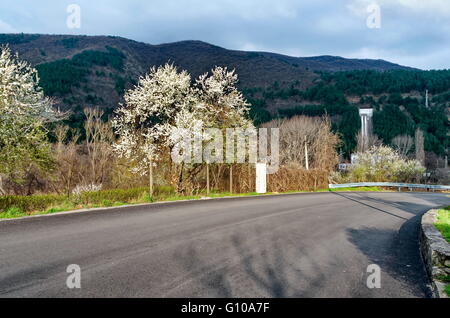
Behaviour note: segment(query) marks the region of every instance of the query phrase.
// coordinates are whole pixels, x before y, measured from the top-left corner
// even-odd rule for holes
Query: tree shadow
[[[351,196],[340,193],[334,192],[332,192],[333,194],[362,205],[386,214],[388,214],[395,217],[401,219],[406,220],[408,219],[393,213],[379,208],[372,205],[368,204],[356,199]],[[369,197],[364,197],[360,199],[363,199],[367,201],[371,201]],[[378,200],[374,201],[379,203],[379,201]]]
[[[389,214],[406,220],[407,219],[399,216],[392,213],[369,204],[362,201],[386,205],[410,214],[416,215],[418,213],[423,213],[431,208],[450,204],[450,197],[443,195],[428,193],[402,193],[402,195],[410,196],[413,198],[427,201],[430,204],[420,204],[416,202],[406,201],[407,200],[396,201],[382,198],[381,196],[370,196],[369,194],[357,193],[352,193],[350,196],[343,193],[331,192],[334,194],[381,212]],[[393,192],[387,194],[398,194]]]
[[[322,295],[341,295],[335,282],[343,282],[330,276],[337,272],[332,269],[335,264],[347,264],[337,257],[324,260],[316,255],[324,246],[286,240],[279,234],[267,235],[263,227],[255,227],[250,233],[236,230],[221,243],[222,252],[217,250],[218,260],[210,260],[211,256],[195,243],[177,253],[175,257],[186,271],[186,277],[194,281],[196,286],[200,286],[202,295],[210,297],[241,297],[249,294],[253,297],[271,297],[276,298],[299,297],[315,297]],[[349,195],[333,193],[338,196],[355,202],[369,208],[396,218],[403,223],[400,230],[371,228],[347,229],[345,233],[348,241],[366,256],[371,263],[380,265],[383,272],[388,274],[395,280],[401,281],[401,286],[407,289],[406,296],[414,295],[420,297],[430,296],[427,277],[419,254],[418,237],[420,214],[436,204],[450,203],[450,199],[445,197],[429,200],[429,205],[420,203],[391,201],[365,195]],[[367,297],[375,294],[365,292],[358,284],[365,284],[364,278],[360,281],[358,277],[352,276],[352,281],[342,296]],[[390,211],[389,206],[398,209],[398,213]],[[396,289],[392,291],[396,295],[400,292]],[[420,199],[427,199],[419,194]],[[406,211],[407,215],[400,215]]]
[[[176,257],[192,277],[198,282],[209,290],[213,291],[214,295],[207,295],[210,297],[229,298],[233,298],[233,292],[227,277],[228,270],[226,266],[222,267],[218,267],[214,265],[209,265],[203,261],[201,256],[197,250],[192,246],[191,246],[180,253],[177,253]]]
[[[399,231],[387,229],[379,229],[375,228],[349,229],[347,231],[348,240],[369,259],[369,262],[380,266],[382,272],[389,274],[393,278],[401,282],[410,289],[413,295],[420,297],[430,297],[429,281],[420,255],[419,242],[418,243],[420,215],[417,215],[404,223]]]
[[[325,276],[320,270],[311,275],[302,270],[293,260],[301,259],[306,262],[308,268],[320,268],[320,264],[314,262],[312,258],[308,257],[306,252],[299,249],[290,248],[290,252],[295,254],[289,255],[275,236],[269,240],[259,241],[256,246],[247,242],[240,234],[233,234],[230,238],[231,251],[236,258],[235,262],[226,264],[222,266],[208,265],[199,252],[192,246],[177,257],[189,273],[191,273],[197,283],[199,283],[209,291],[208,297],[240,297],[238,290],[233,288],[240,284],[233,277],[233,270],[244,271],[245,275],[240,277],[245,280],[244,285],[248,285],[250,290],[257,288],[255,293],[264,297],[278,298],[299,297],[311,297],[310,290],[316,290],[325,287],[326,281]]]

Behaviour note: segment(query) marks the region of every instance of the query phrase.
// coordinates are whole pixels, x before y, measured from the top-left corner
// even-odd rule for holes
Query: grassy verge
[[[450,296],[450,275],[442,275],[436,278],[443,283],[446,283],[446,285],[444,289],[445,293],[449,296]]]
[[[446,208],[438,210],[437,217],[437,221],[435,224],[436,228],[440,231],[445,239],[450,243],[450,206]],[[437,278],[441,281],[447,284],[444,289],[444,290],[449,297],[450,295],[450,275],[443,275]]]
[[[238,194],[226,192],[212,192],[207,196],[205,192],[198,195],[188,196],[177,195],[170,187],[156,187],[154,197],[149,197],[147,188],[143,187],[141,188],[125,189],[107,190],[82,194],[78,196],[73,196],[69,198],[64,195],[44,195],[22,196],[0,196],[0,219],[16,218],[26,216],[48,214],[83,209],[120,206],[132,204],[140,204],[144,203],[189,200],[201,199],[206,197],[211,198],[218,198],[231,196],[235,197],[244,196],[255,196],[260,195],[255,192]],[[361,188],[322,189],[315,192],[378,191],[386,191],[379,187],[364,187]],[[285,193],[297,193],[301,191],[291,191]],[[275,194],[277,193],[267,193],[264,195]]]
[[[45,195],[23,196],[0,196],[0,219],[16,218],[26,216],[49,214],[82,209],[109,207],[157,202],[161,202],[202,199],[206,197],[211,198],[218,198],[230,196],[247,196],[260,195],[255,192],[251,193],[233,194],[225,192],[213,192],[208,195],[201,193],[197,195],[189,196],[178,195],[171,189],[167,187],[156,188],[154,196],[150,198],[147,188],[141,188],[110,190],[87,193],[76,196],[69,197],[62,195]]]
[[[448,208],[438,210],[437,217],[438,221],[435,223],[436,228],[440,231],[445,239],[450,243],[450,207],[446,207]]]

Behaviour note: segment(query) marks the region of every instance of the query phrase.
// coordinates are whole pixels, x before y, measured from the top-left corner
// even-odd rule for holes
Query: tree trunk
[[[248,177],[248,189],[249,191],[247,192],[253,192],[253,183],[251,170],[251,166],[249,163],[247,167]]]
[[[183,176],[184,166],[184,162],[181,163],[179,178],[178,179],[178,183],[177,190],[178,194],[180,194],[184,192],[183,185]]]
[[[229,171],[230,175],[230,194],[234,193],[233,192],[233,167],[234,166],[230,165],[230,173]]]
[[[3,188],[3,177],[0,173],[0,196],[6,195],[6,191]]]
[[[149,193],[150,197],[153,197],[153,166],[152,160],[150,160],[149,167]]]
[[[309,170],[309,164],[308,149],[306,138],[305,136],[305,166],[306,170]]]

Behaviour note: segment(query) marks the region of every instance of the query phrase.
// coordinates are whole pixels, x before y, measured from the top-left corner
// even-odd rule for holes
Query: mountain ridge
[[[20,57],[37,67],[42,80],[42,85],[48,94],[55,98],[62,108],[71,108],[75,105],[89,105],[110,108],[114,108],[122,99],[124,90],[134,85],[139,77],[147,72],[153,66],[157,66],[170,62],[187,71],[194,77],[207,72],[215,66],[223,66],[236,70],[240,81],[239,88],[269,87],[276,82],[288,86],[295,82],[298,89],[305,90],[319,79],[318,71],[336,71],[370,69],[380,71],[396,69],[412,70],[411,68],[381,60],[346,59],[341,57],[324,56],[314,57],[294,57],[277,53],[231,50],[199,40],[188,40],[170,43],[150,44],[115,36],[56,35],[34,34],[0,34],[0,44],[8,44],[12,50],[18,52]],[[112,67],[108,63],[107,59],[123,64],[123,68]],[[67,68],[66,73],[60,68]],[[123,61],[116,61],[123,57]],[[73,62],[74,57],[78,62]],[[109,48],[117,50],[113,52]]]

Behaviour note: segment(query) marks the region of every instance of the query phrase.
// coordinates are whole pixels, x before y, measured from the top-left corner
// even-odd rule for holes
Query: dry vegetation
[[[269,191],[278,192],[293,191],[297,190],[306,191],[327,188],[328,184],[328,177],[339,162],[339,158],[336,150],[340,141],[339,136],[333,133],[331,129],[331,123],[327,117],[320,118],[316,117],[297,116],[290,119],[276,120],[263,125],[265,127],[276,127],[280,128],[280,161],[281,165],[278,172],[269,176]]]
[[[26,195],[51,193],[64,194],[69,198],[76,190],[123,189],[147,186],[149,177],[137,175],[131,172],[133,166],[126,160],[116,157],[112,148],[115,138],[109,121],[105,122],[101,120],[102,112],[98,110],[86,109],[86,140],[80,141],[78,133],[65,126],[58,126],[55,130],[57,142],[53,144],[55,161],[52,169],[45,174],[38,170],[29,169],[23,182],[17,183],[10,179],[5,182],[5,190],[12,195]],[[338,162],[336,147],[339,142],[338,136],[332,133],[330,123],[327,118],[294,117],[288,120],[279,120],[268,123],[263,127],[280,127],[280,167],[277,173],[269,176],[268,187],[270,192],[302,191],[327,188],[328,176]],[[207,184],[206,165],[202,164],[193,165],[188,168],[172,162],[169,153],[159,161],[154,171],[155,186],[166,186],[186,195],[205,193]],[[211,191],[242,193],[253,192],[255,187],[255,173],[253,164],[209,164]],[[180,175],[183,175],[183,185],[179,185]],[[308,170],[305,164],[308,157]]]

